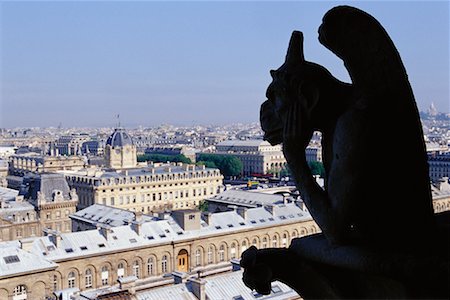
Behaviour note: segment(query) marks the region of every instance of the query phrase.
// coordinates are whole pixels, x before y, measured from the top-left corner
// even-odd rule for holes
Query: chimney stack
[[[238,207],[237,209],[237,213],[245,220],[247,220],[247,211],[248,209],[244,207]]]
[[[189,278],[189,280],[187,281],[191,282],[192,291],[195,296],[200,300],[206,300],[206,291],[205,286],[206,282],[204,279],[198,278]]]

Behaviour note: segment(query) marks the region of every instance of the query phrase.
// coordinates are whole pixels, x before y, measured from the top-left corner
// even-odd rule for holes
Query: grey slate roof
[[[70,190],[66,180],[63,174],[53,173],[43,173],[39,175],[29,175],[24,178],[22,186],[19,195],[23,195],[25,199],[36,200],[39,190],[48,200],[52,199],[52,195],[54,190],[62,191],[65,200],[69,200],[70,196],[69,194]]]
[[[134,144],[132,139],[130,135],[128,133],[127,134],[123,128],[116,128],[109,138],[107,139],[106,144],[114,147],[118,146],[121,147],[127,145],[132,145]]]

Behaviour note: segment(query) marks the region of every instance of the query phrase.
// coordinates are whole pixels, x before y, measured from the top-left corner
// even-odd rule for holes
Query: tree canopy
[[[174,155],[153,154],[145,154],[143,155],[138,155],[137,158],[138,162],[144,162],[148,161],[159,162],[168,162],[166,161],[173,162],[192,163],[191,160],[182,154]]]
[[[200,153],[197,159],[199,164],[203,164],[207,167],[217,167],[221,172],[225,176],[237,176],[241,174],[243,169],[242,163],[237,157],[230,155],[226,155],[210,154]]]

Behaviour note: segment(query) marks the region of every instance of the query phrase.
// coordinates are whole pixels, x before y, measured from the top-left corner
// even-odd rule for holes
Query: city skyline
[[[366,11],[379,20],[394,41],[406,67],[419,109],[425,110],[433,101],[439,111],[449,112],[449,71],[448,38],[449,4],[444,2],[321,2],[317,3],[307,2],[185,2],[181,3],[143,2],[126,3],[120,2],[4,2],[0,4],[1,18],[2,98],[0,102],[0,127],[55,127],[62,123],[63,127],[91,126],[96,127],[114,126],[119,112],[124,126],[152,126],[163,123],[178,125],[248,123],[258,121],[259,106],[265,99],[265,90],[270,81],[269,70],[278,68],[282,64],[290,35],[293,30],[304,31],[306,59],[324,65],[338,79],[349,82],[349,77],[341,61],[321,45],[317,39],[317,29],[325,12],[338,4],[350,4]]]

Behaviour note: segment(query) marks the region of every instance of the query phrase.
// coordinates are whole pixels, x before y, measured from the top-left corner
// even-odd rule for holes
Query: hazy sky
[[[293,30],[304,31],[306,59],[324,65],[339,79],[349,81],[343,62],[317,42],[317,29],[325,12],[337,4],[350,4],[366,11],[378,19],[387,30],[397,47],[406,66],[419,108],[424,109],[433,101],[439,111],[449,111],[449,5],[448,1],[434,2],[295,2],[48,2],[0,2],[1,48],[1,80],[0,127],[29,126],[56,126],[61,122],[63,126],[109,126],[115,123],[114,116],[119,113],[125,126],[154,125],[161,123],[184,124],[216,124],[257,121],[259,117],[259,106],[265,99],[265,90],[270,81],[269,70],[279,67],[283,62],[290,35]]]

